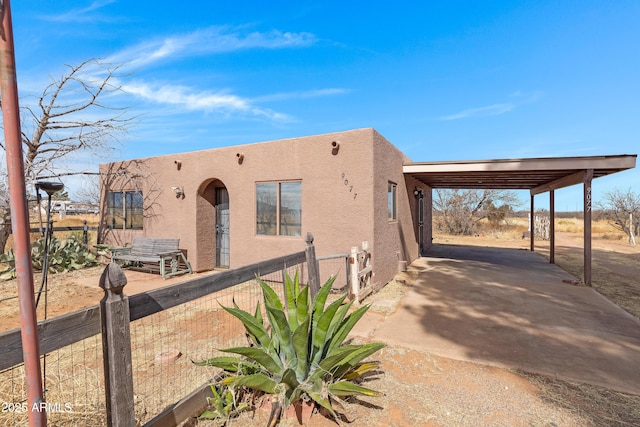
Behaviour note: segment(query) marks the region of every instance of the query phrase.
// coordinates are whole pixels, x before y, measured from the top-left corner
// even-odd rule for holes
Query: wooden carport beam
[[[550,244],[550,263],[555,265],[555,197],[554,190],[550,190],[550,228],[549,232]]]
[[[558,179],[531,189],[530,192],[532,196],[535,195],[546,192],[566,187],[583,183],[585,179],[585,171],[581,171],[568,175]],[[593,175],[593,171],[591,168],[592,173]]]
[[[534,253],[534,246],[535,248],[534,239],[535,222],[534,209],[534,194],[531,194],[530,199],[530,232],[530,251]]]

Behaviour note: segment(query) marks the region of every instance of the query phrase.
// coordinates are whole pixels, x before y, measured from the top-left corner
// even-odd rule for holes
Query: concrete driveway
[[[523,250],[437,245],[424,257],[410,265],[416,277],[394,312],[386,317],[372,315],[362,335],[391,344],[414,348],[450,358],[530,371],[602,386],[627,393],[640,394],[640,321],[612,303],[593,289],[570,284],[575,278],[538,254]]]

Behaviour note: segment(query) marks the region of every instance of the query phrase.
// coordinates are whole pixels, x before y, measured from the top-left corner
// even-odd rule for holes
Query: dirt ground
[[[615,392],[597,387],[563,381],[553,378],[459,361],[390,345],[375,355],[381,363],[379,372],[370,378],[367,385],[384,393],[384,397],[355,399],[345,402],[341,425],[366,426],[610,426],[640,426],[640,397]],[[631,247],[626,242],[594,239],[594,288],[636,316],[640,316],[640,247]],[[97,285],[102,266],[77,272],[49,276],[48,316],[51,317],[98,303],[103,294]],[[582,243],[579,235],[568,234],[557,237],[556,263],[580,278]],[[15,281],[0,282],[0,332],[19,327]],[[437,235],[433,242],[439,243],[528,248],[528,241],[512,236],[483,236],[459,238]],[[401,281],[393,281],[379,293],[378,299],[399,301],[409,286]],[[229,424],[236,426],[265,426],[268,414],[262,411],[245,414]],[[316,413],[307,425],[316,427],[333,426],[335,422]],[[394,307],[378,307],[374,303],[371,309],[379,314],[388,314]],[[535,248],[542,253],[548,252],[548,242],[540,242]],[[297,425],[296,420],[284,420],[280,425],[289,426]],[[37,317],[42,318],[44,313],[39,308]],[[159,286],[169,284],[160,280]],[[40,281],[36,275],[36,289]]]

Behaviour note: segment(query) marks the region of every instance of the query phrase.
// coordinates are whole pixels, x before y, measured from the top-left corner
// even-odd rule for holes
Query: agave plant
[[[262,309],[259,302],[253,314],[239,308],[235,303],[233,308],[222,307],[242,322],[251,341],[252,346],[228,348],[221,351],[241,356],[222,356],[199,362],[199,365],[217,366],[230,374],[222,380],[222,384],[234,387],[246,387],[276,396],[281,407],[285,408],[297,401],[310,399],[336,416],[332,403],[346,396],[358,395],[377,396],[381,393],[357,384],[357,380],[379,367],[376,362],[362,362],[369,356],[384,347],[382,343],[350,344],[345,341],[351,330],[367,311],[368,306],[363,306],[349,314],[353,301],[345,304],[346,294],[325,307],[329,293],[335,278],[329,279],[310,302],[308,286],[301,287],[298,272],[293,279],[287,274],[285,278],[285,307],[270,286],[258,278],[258,282],[262,289],[265,311],[270,330],[266,327]]]
[[[240,393],[236,393],[228,387],[216,384],[210,384],[212,395],[213,396],[207,399],[210,408],[199,416],[199,419],[215,420],[219,421],[222,425],[226,424],[227,420],[248,409],[250,405],[246,402],[241,402],[241,397]]]

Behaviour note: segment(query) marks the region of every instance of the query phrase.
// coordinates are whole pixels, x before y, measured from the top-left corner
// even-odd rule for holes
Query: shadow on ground
[[[609,301],[593,289],[564,283],[576,281],[575,277],[547,261],[543,256],[523,250],[444,245],[436,245],[427,256],[414,262],[411,267],[419,272],[397,310],[382,322],[374,333],[374,338],[390,343],[416,348],[447,357],[530,371],[602,386],[624,392],[640,394],[640,370],[636,369],[640,356],[640,321]]]

